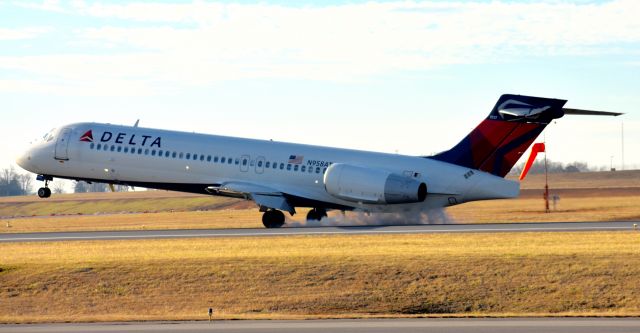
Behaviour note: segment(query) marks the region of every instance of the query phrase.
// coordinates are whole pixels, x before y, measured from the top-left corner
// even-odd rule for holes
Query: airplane
[[[306,217],[310,221],[321,221],[329,210],[362,211],[372,213],[409,212],[450,206],[478,200],[514,198],[519,195],[519,182],[505,179],[506,175],[549,123],[567,114],[616,116],[620,113],[563,108],[567,100],[507,94],[501,96],[486,119],[450,150],[431,156],[411,156],[289,143],[163,130],[139,127],[137,122],[133,127],[98,123],[76,123],[62,126],[47,133],[17,159],[17,165],[37,175],[37,180],[44,181],[44,186],[37,191],[40,198],[50,198],[49,182],[56,178],[158,189],[241,198],[254,201],[263,214],[262,221],[267,229],[284,226],[286,211],[293,217],[299,207],[311,208]]]

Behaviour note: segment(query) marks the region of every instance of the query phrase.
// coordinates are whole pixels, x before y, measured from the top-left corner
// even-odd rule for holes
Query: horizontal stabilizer
[[[618,116],[624,114],[622,113],[603,111],[584,110],[580,109],[564,108],[562,109],[565,115],[587,115],[608,116]]]

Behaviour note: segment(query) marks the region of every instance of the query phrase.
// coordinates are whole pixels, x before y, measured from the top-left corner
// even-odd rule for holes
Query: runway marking
[[[354,229],[326,231],[327,230],[312,230],[315,228],[307,228],[293,229],[296,231],[269,231],[255,230],[252,232],[250,228],[245,232],[226,233],[224,229],[214,230],[208,233],[179,233],[167,234],[162,231],[115,231],[113,232],[132,233],[141,233],[134,235],[100,235],[100,233],[108,233],[103,231],[97,231],[95,236],[65,236],[19,237],[20,234],[14,234],[18,237],[0,237],[0,242],[39,241],[78,240],[102,240],[125,239],[150,239],[173,238],[238,237],[258,237],[302,235],[327,235],[350,234],[358,235],[367,234],[414,234],[437,233],[463,233],[486,232],[550,232],[567,231],[632,230],[632,226],[583,226],[578,224],[574,227],[555,227],[551,225],[543,227],[528,227],[524,226],[517,228],[479,228],[463,229],[463,225],[455,225],[451,228],[443,229],[424,229],[410,228],[399,230],[354,230],[356,227],[349,227]]]

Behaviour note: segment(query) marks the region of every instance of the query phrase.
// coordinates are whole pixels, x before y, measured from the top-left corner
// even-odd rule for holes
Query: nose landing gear
[[[49,198],[51,195],[51,190],[47,187],[42,187],[38,189],[37,193],[40,198]],[[46,184],[45,186],[47,186]]]
[[[51,177],[46,176],[38,175],[37,180],[44,180],[45,184],[44,187],[39,188],[37,192],[38,196],[41,198],[49,198],[51,195],[51,191],[48,186],[49,181],[53,180],[52,179]]]

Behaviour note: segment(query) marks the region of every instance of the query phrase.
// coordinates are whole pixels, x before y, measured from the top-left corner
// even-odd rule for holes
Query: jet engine
[[[383,170],[356,166],[339,163],[331,165],[327,170],[324,176],[324,183],[326,191],[331,195],[344,200],[372,204],[392,204],[415,203],[425,201],[427,194],[427,188],[426,184],[415,179]]]

